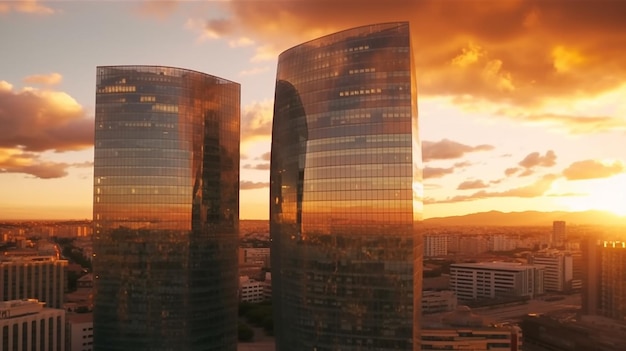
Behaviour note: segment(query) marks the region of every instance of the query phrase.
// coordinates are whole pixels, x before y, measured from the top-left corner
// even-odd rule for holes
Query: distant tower
[[[540,265],[545,267],[544,276],[544,291],[566,292],[572,289],[573,271],[573,257],[569,252],[565,252],[558,250],[552,250],[548,251],[541,251],[533,254],[529,257],[528,264]]]
[[[94,232],[94,350],[194,350],[235,351],[237,343],[237,249],[239,217],[239,182],[240,84],[186,69],[157,66],[107,66],[97,68],[93,210]]]
[[[553,230],[552,234],[551,247],[561,247],[564,245],[567,238],[566,235],[566,222],[564,221],[553,221]]]
[[[583,286],[582,303],[582,314],[599,315],[609,318],[620,320],[626,319],[626,242],[616,241],[603,241],[589,240],[584,247],[585,271]]]
[[[432,234],[428,235],[424,235],[424,257],[429,257],[446,256],[448,253],[448,236],[441,234]]]

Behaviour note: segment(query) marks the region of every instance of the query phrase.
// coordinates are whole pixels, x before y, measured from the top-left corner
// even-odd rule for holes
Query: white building
[[[542,266],[528,265],[524,265],[519,263],[499,262],[483,262],[479,263],[470,263],[452,264],[450,267],[450,289],[456,293],[459,300],[467,301],[468,300],[521,297],[533,298],[537,295],[543,294],[544,290],[543,285],[543,276],[544,270]]]
[[[460,236],[450,235],[448,242],[448,251],[452,251],[459,254],[470,255],[476,255],[484,253],[489,251],[489,245],[488,241],[486,237],[481,235],[479,236],[472,235],[470,236]]]
[[[83,313],[77,314],[75,313],[66,315],[67,321],[66,330],[67,328],[67,340],[66,351],[93,351],[93,313]]]
[[[517,238],[513,238],[509,236],[501,234],[496,235],[492,235],[490,239],[489,244],[490,251],[496,252],[505,251],[510,251],[515,250],[518,246],[518,242]]]
[[[34,350],[61,351],[65,350],[65,311],[60,309],[44,308],[45,304],[35,299],[26,299],[24,300],[15,300],[0,302],[0,351],[27,351]]]
[[[544,250],[533,254],[529,258],[529,263],[532,264],[544,266],[544,289],[547,291],[564,292],[572,289],[573,271],[573,257],[570,253],[557,250]]]
[[[264,286],[263,282],[250,278],[247,276],[241,276],[239,279],[239,296],[241,302],[247,302],[256,303],[264,301]]]
[[[446,235],[436,235],[430,234],[428,235],[424,235],[424,257],[429,257],[446,256],[448,253],[448,241]]]
[[[46,303],[46,306],[54,308],[63,308],[64,294],[66,282],[66,272],[68,261],[58,259],[54,256],[30,256],[25,256],[3,257],[0,263],[0,281],[3,287],[0,291],[0,301],[4,301],[26,299],[34,298]]]
[[[423,291],[421,300],[422,308],[422,314],[427,314],[451,311],[455,310],[457,307],[457,299],[456,294],[452,291],[447,290],[445,291]]]

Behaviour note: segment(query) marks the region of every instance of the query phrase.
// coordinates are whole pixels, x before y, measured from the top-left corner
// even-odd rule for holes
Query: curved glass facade
[[[240,84],[198,72],[176,68],[153,66],[106,66],[97,68],[94,176],[94,271],[95,275],[94,336],[95,350],[237,350],[237,244],[239,213],[239,166]]]
[[[278,351],[315,350],[419,350],[419,327],[422,263],[422,240],[419,231],[422,207],[421,153],[417,125],[416,86],[412,65],[409,23],[401,22],[365,26],[344,31],[301,44],[282,53],[278,63],[273,126],[270,186],[270,224],[274,317]]]

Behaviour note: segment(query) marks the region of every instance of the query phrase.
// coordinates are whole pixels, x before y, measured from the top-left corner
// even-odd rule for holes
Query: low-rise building
[[[450,265],[450,289],[455,292],[459,300],[464,301],[503,298],[533,298],[544,293],[543,282],[544,267],[540,266],[507,262],[482,262],[480,263],[459,263]]]
[[[65,311],[60,309],[44,308],[45,303],[39,301],[35,299],[26,299],[22,300],[13,300],[0,302],[0,350],[28,351],[33,350],[60,351],[65,350]]]
[[[66,351],[93,351],[93,313],[71,313],[67,315],[67,323],[66,327],[67,333],[67,338]]]
[[[68,261],[58,259],[54,256],[4,256],[0,258],[0,282],[2,282],[2,289],[0,289],[0,301],[27,299],[34,298],[46,303],[47,307],[58,308],[63,308],[64,294],[66,286],[66,272]]]
[[[447,290],[445,291],[423,291],[421,300],[422,314],[427,314],[451,311],[455,310],[457,307],[457,299],[456,294],[452,291]]]
[[[472,313],[468,306],[458,306],[456,310],[438,318],[423,318],[421,333],[421,350],[461,350],[484,351],[517,351],[522,349],[522,332],[519,327],[511,325],[506,326],[502,325],[489,324],[483,317]]]
[[[573,257],[569,252],[553,249],[551,250],[542,250],[531,255],[528,262],[531,264],[540,265],[544,266],[544,288],[546,291],[561,292],[565,292],[571,290],[573,277]]]
[[[245,302],[256,303],[264,301],[264,291],[263,282],[250,278],[247,276],[241,276],[239,279],[239,297],[241,302]]]

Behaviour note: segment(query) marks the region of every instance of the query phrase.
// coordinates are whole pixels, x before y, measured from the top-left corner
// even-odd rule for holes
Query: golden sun
[[[579,189],[587,195],[578,197],[572,197],[565,200],[565,204],[573,210],[577,211],[592,210],[590,209],[608,211],[620,216],[626,216],[626,173],[608,178],[583,181]]]

